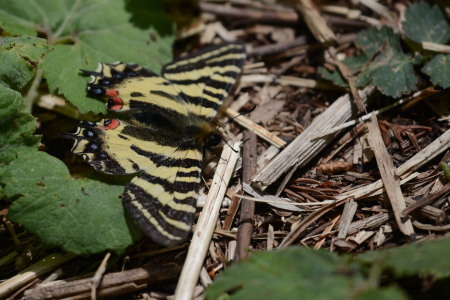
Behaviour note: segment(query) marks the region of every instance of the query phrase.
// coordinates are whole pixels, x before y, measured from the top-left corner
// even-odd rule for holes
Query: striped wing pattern
[[[112,119],[106,119],[96,123],[82,121],[76,132],[69,136],[75,140],[73,152],[80,155],[98,171],[110,174],[137,174],[126,187],[123,197],[124,205],[135,222],[147,236],[162,245],[171,246],[185,241],[191,232],[201,175],[201,165],[203,146],[211,130],[210,123],[235,82],[245,58],[244,46],[239,43],[226,43],[207,48],[200,52],[174,61],[163,67],[162,77],[138,65],[121,63],[109,64],[100,64],[96,71],[83,71],[92,78],[88,86],[88,93],[105,99],[108,110],[118,112],[119,117]]]

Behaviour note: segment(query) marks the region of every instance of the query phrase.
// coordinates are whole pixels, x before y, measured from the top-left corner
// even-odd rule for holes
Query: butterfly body
[[[145,234],[160,244],[167,246],[175,245],[185,241],[191,231],[200,182],[203,147],[211,131],[211,122],[239,74],[245,55],[243,45],[236,43],[228,43],[211,47],[193,55],[175,61],[165,66],[160,76],[138,65],[121,63],[109,64],[101,64],[95,72],[83,71],[92,78],[88,86],[88,92],[93,95],[105,99],[108,110],[119,113],[118,119],[107,119],[97,123],[82,121],[77,130],[71,137],[76,140],[72,151],[80,156],[98,171],[109,174],[136,174],[132,181],[126,185],[123,200],[124,205],[132,218]]]

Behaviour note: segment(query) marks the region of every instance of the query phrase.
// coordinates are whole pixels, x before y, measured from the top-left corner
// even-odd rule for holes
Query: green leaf
[[[418,80],[414,72],[413,65],[413,57],[406,55],[394,57],[390,52],[386,52],[381,54],[369,65],[367,69],[358,76],[357,83],[359,86],[363,86],[367,83],[370,83],[376,86],[383,94],[397,98],[402,96],[403,94],[411,92],[416,87]]]
[[[348,87],[348,85],[346,81],[344,79],[341,73],[337,70],[335,70],[331,71],[324,67],[320,66],[319,65],[318,72],[324,79],[326,79],[332,81],[335,85],[343,87]]]
[[[438,85],[445,89],[446,88],[450,87],[450,54],[439,54],[434,57],[422,68],[422,72],[423,72],[429,76],[433,84]]]
[[[356,43],[368,56],[373,56],[372,61],[367,64],[365,68],[357,77],[356,82],[358,86],[364,86],[368,84],[374,84],[383,94],[397,98],[404,94],[412,91],[418,83],[418,79],[414,72],[413,65],[418,63],[419,59],[406,54],[402,51],[399,37],[395,34],[391,28],[384,27],[379,30],[371,28],[359,34]]]
[[[21,95],[17,92],[0,85],[0,166],[7,164],[16,158],[19,151],[36,150],[39,144],[40,137],[34,135],[36,123],[35,119],[26,108]],[[0,168],[0,174],[2,169]]]
[[[138,63],[153,70],[158,72],[163,64],[171,60],[171,46],[174,38],[173,31],[173,26],[164,12],[162,1],[89,0],[83,1],[63,0],[42,0],[37,2],[29,0],[17,1],[0,0],[0,24],[10,24],[15,20],[18,27],[39,29],[39,33],[47,36],[49,45],[54,46],[54,51],[47,55],[41,64],[51,92],[62,94],[83,113],[90,111],[97,113],[105,113],[104,103],[86,98],[86,84],[89,79],[81,76],[80,69],[95,70],[99,62],[110,63],[120,60],[131,63]]]
[[[420,244],[412,244],[399,248],[377,251],[370,251],[353,258],[345,255],[339,256],[337,254],[297,247],[251,255],[249,259],[229,268],[209,286],[206,292],[206,299],[299,299],[299,295],[304,299],[356,299],[361,300],[374,299],[407,299],[405,293],[397,285],[397,281],[403,287],[412,282],[417,285],[417,278],[427,278],[427,288],[426,295],[448,293],[448,281],[450,277],[450,260],[446,257],[450,250],[450,237],[439,240]],[[416,296],[421,298],[422,294]]]
[[[309,249],[293,247],[281,250],[252,255],[245,261],[228,269],[206,290],[206,299],[224,299],[229,292],[232,299],[300,299],[349,299],[355,287],[364,283],[363,279],[359,271],[341,262],[338,256],[322,251],[313,251]]]
[[[448,253],[450,253],[450,238],[443,238],[445,239],[418,244],[412,244],[404,247],[381,251],[373,251],[362,254],[358,258],[360,261],[379,265],[383,268],[389,268],[396,276],[427,275],[431,275],[438,279],[446,278],[450,277],[450,261],[448,258]]]
[[[450,39],[450,24],[441,10],[437,5],[430,6],[430,4],[423,2],[419,2],[411,5],[405,10],[405,20],[402,25],[405,33],[410,39],[420,43],[424,41],[442,44],[446,44]]]
[[[123,251],[137,239],[139,233],[132,221],[128,219],[119,197],[123,191],[123,186],[114,186],[91,180],[83,179],[72,179],[65,165],[57,159],[43,152],[22,152],[7,168],[4,173],[3,180],[5,185],[4,192],[8,198],[18,198],[10,207],[8,216],[10,220],[20,223],[29,231],[39,236],[44,244],[50,247],[60,247],[66,251],[80,255],[85,255],[102,252],[109,249],[119,253]]]
[[[25,0],[21,1],[0,0],[0,27],[3,31],[3,35],[8,35],[12,36],[19,35],[23,35],[36,36],[37,34],[32,22],[28,21],[33,17],[41,15],[37,13],[31,13],[34,11],[29,6],[35,3],[35,2]],[[29,13],[32,16],[28,16]]]
[[[394,54],[403,54],[401,47],[399,38],[393,31],[390,27],[385,26],[378,30],[372,27],[359,33],[355,41],[355,45],[363,51],[369,58],[387,49],[391,49]]]
[[[35,67],[40,60],[42,60],[45,54],[49,49],[45,39],[26,36],[21,37],[0,37],[0,61],[2,62],[0,65],[0,84],[1,84],[15,90],[22,90],[34,76],[36,70]]]

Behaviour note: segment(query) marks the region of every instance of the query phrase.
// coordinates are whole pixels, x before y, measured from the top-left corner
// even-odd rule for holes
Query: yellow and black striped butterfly
[[[145,234],[158,243],[167,246],[175,245],[185,241],[191,231],[200,181],[203,146],[211,131],[210,124],[239,74],[245,57],[244,45],[237,43],[226,43],[207,48],[195,54],[176,60],[164,66],[161,77],[147,69],[135,64],[116,63],[112,64],[100,64],[97,71],[82,71],[92,78],[87,88],[91,95],[98,96],[106,100],[108,110],[120,113],[118,119],[106,119],[96,123],[81,121],[78,130],[69,136],[76,140],[72,151],[80,156],[98,171],[109,174],[137,174],[126,186],[123,196],[124,205],[135,222]]]

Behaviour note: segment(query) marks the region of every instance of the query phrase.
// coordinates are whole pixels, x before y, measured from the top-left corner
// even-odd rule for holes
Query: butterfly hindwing
[[[195,211],[198,190],[200,182],[201,162],[202,153],[200,150],[192,149],[173,152],[173,158],[167,159],[155,155],[152,159],[157,164],[157,168],[150,168],[141,173],[132,180],[126,187],[124,195],[124,204],[127,209],[134,218],[134,220],[143,231],[154,240],[159,243],[168,246],[174,245],[184,241],[190,232]],[[161,158],[160,162],[157,158]]]
[[[178,59],[163,67],[162,77],[138,65],[121,63],[100,64],[96,72],[84,71],[86,75],[91,75],[91,81],[88,85],[89,94],[103,98],[107,102],[107,110],[119,112],[117,119],[108,119],[95,123],[83,121],[76,132],[67,136],[76,140],[73,152],[80,155],[98,171],[110,174],[137,174],[126,187],[123,197],[124,205],[135,222],[145,234],[160,244],[168,246],[179,244],[187,239],[192,227],[200,182],[203,145],[210,131],[210,124],[235,81],[245,58],[244,46],[239,43],[227,43],[207,48],[201,52]]]

